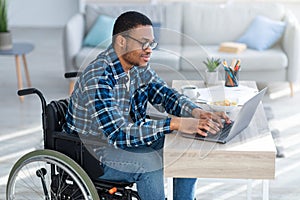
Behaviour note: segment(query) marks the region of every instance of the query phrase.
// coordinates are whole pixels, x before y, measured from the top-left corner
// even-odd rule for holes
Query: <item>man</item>
[[[76,83],[70,101],[65,129],[69,133],[89,135],[97,135],[107,141],[105,148],[99,147],[96,152],[104,166],[104,175],[99,178],[109,180],[135,182],[141,199],[146,200],[165,200],[162,151],[165,134],[170,134],[175,130],[193,134],[197,133],[205,136],[207,131],[215,133],[222,127],[221,118],[228,122],[229,118],[223,113],[210,113],[202,110],[185,96],[168,87],[150,67],[149,63],[152,51],[157,45],[154,39],[151,21],[141,13],[130,11],[119,16],[114,24],[112,45],[98,56],[83,72]],[[180,178],[174,180],[174,200],[182,199],[186,200],[193,199],[196,179]],[[146,110],[148,102],[157,108],[175,116],[159,120],[146,119]]]

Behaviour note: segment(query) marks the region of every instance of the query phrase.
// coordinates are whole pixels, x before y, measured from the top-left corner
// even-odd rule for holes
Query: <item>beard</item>
[[[127,52],[129,53],[125,53],[122,57],[124,60],[125,61],[129,64],[135,66],[139,66],[140,64],[139,62],[135,61],[135,60],[138,55],[136,55],[132,52]]]
[[[148,65],[146,64],[149,62],[143,62],[141,58],[142,58],[141,52],[140,54],[139,51],[133,51],[135,50],[128,51],[128,49],[126,46],[126,51],[124,52],[127,52],[123,54],[122,57],[124,60],[126,62],[131,65],[136,66],[144,67]],[[148,52],[147,54],[149,54]]]

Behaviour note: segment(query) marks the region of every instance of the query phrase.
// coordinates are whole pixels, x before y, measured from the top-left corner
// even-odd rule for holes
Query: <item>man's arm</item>
[[[166,134],[172,132],[170,129],[170,119],[152,120],[144,122],[145,121],[128,122],[124,117],[121,112],[117,103],[112,94],[112,86],[106,83],[111,83],[112,81],[107,82],[99,83],[99,88],[90,92],[89,96],[94,95],[94,99],[90,100],[88,106],[90,110],[94,110],[92,113],[94,119],[98,126],[102,131],[108,139],[108,142],[117,146],[121,148],[128,147],[138,146],[143,145],[150,144]]]
[[[149,102],[153,105],[159,105],[165,108],[166,112],[172,115],[180,117],[192,117],[192,111],[196,108],[197,108],[201,109],[195,104],[187,97],[179,93],[175,90],[167,86],[160,83],[155,82],[151,82],[148,86]]]

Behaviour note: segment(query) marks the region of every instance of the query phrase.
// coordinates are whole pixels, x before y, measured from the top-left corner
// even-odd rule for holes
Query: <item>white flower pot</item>
[[[206,71],[205,74],[205,83],[208,85],[214,85],[218,83],[218,71],[212,72],[210,72]]]

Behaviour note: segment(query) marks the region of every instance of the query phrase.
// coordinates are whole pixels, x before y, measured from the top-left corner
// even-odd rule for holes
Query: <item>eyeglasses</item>
[[[143,42],[140,41],[134,38],[129,35],[124,35],[124,37],[127,37],[141,44],[142,44],[142,49],[145,50],[149,48],[154,49],[157,47],[158,43],[154,41],[150,42],[149,41]]]

